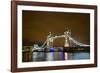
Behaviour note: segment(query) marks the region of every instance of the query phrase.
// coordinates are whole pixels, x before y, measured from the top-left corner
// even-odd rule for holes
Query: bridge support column
[[[68,36],[68,32],[64,32],[65,38],[65,43],[64,47],[69,47],[69,42],[68,39],[69,41],[67,34]]]

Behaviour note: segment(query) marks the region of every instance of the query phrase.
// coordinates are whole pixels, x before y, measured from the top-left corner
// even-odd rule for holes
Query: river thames
[[[77,60],[90,59],[90,53],[89,48],[84,48],[86,47],[82,48],[84,47],[80,48],[76,49],[78,48],[70,48],[70,51],[68,48],[66,51],[66,47],[64,51],[64,48],[58,48],[60,49],[55,48],[51,48],[48,50],[35,50],[33,53],[32,51],[30,55],[30,52],[26,52],[27,54],[28,55],[24,56],[24,58],[23,62],[35,62],[48,61],[57,61],[70,60]]]

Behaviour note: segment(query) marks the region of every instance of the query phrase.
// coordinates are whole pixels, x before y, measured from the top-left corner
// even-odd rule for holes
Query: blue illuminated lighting
[[[55,52],[55,48],[50,48],[50,52]]]

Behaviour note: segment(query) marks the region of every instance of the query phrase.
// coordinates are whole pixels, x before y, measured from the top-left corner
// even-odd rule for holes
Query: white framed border
[[[18,5],[17,8],[17,24],[18,22],[17,26],[18,24],[17,29],[17,40],[18,38],[17,42],[18,40],[17,45],[18,46],[17,53],[17,67],[19,68],[34,67],[41,67],[52,66],[67,65],[75,65],[90,64],[94,64],[94,38],[93,40],[94,36],[94,10],[92,9],[88,9],[74,8],[63,8],[53,7],[39,6],[32,6]],[[26,10],[37,11],[43,11],[58,12],[67,12],[82,13],[89,13],[90,15],[90,59],[88,60],[73,60],[59,61],[59,64],[58,61],[54,61],[40,62],[31,62],[23,63],[22,60],[22,10]]]

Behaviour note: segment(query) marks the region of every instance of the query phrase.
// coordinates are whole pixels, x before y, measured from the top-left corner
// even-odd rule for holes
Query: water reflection
[[[72,60],[76,60],[85,59],[90,59],[90,53],[88,52],[80,52],[76,53],[73,53],[71,57],[72,57]]]
[[[43,52],[34,52],[33,55],[33,61],[51,61],[64,60],[76,60],[85,59],[89,59],[90,57],[90,53],[86,52],[70,53],[64,52],[45,52],[47,53]]]
[[[49,51],[36,51],[32,52],[31,56],[32,54],[32,60],[27,60],[27,62],[30,61],[36,62],[41,61],[56,61],[69,60],[77,60],[86,59],[90,59],[90,52],[88,51],[74,51],[76,50],[72,51],[68,51],[70,52],[63,50],[63,48],[57,49],[55,51],[55,48],[50,48]],[[23,62],[26,62],[24,60],[23,58]],[[29,52],[28,51],[28,53],[29,53]],[[25,57],[24,56],[24,58],[25,58]]]

